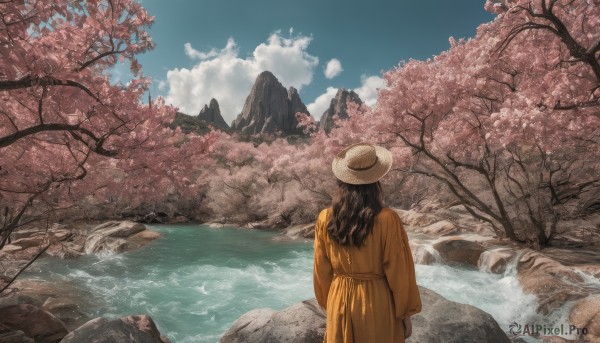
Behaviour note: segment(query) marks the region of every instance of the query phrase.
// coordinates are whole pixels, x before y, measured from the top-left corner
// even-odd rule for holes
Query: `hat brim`
[[[349,168],[344,157],[347,151],[360,143],[349,146],[341,151],[334,159],[332,163],[332,170],[336,178],[346,183],[355,185],[375,183],[388,173],[392,166],[393,162],[393,154],[388,150],[379,146],[375,146],[374,145],[377,157],[377,162],[371,168],[364,170],[354,170]]]

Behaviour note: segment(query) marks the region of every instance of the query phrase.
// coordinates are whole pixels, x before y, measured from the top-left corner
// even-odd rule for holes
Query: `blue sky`
[[[369,1],[309,0],[300,1],[278,0],[141,0],[142,5],[157,19],[150,33],[157,45],[155,49],[139,57],[145,74],[153,78],[152,95],[161,95],[185,113],[195,114],[213,97],[219,101],[225,119],[228,123],[237,116],[257,74],[267,68],[276,75],[285,87],[293,86],[299,88],[302,101],[308,105],[312,115],[318,119],[339,87],[354,89],[371,105],[376,99],[376,88],[383,86],[381,72],[391,69],[404,59],[426,59],[449,48],[448,37],[472,37],[479,24],[493,20],[494,16],[483,9],[484,1],[462,0],[447,1],[437,0],[373,0]],[[117,68],[115,74],[125,74]]]

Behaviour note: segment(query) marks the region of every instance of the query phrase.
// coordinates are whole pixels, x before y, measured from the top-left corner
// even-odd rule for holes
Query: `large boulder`
[[[14,330],[1,324],[0,325],[0,343],[35,343],[35,340],[31,338],[26,336],[23,331],[18,330]]]
[[[69,238],[73,233],[73,232],[77,232],[77,228],[76,228],[61,224],[55,223],[47,227],[39,227],[19,229],[16,230],[11,233],[11,237],[14,243],[15,242],[25,238],[32,239],[30,238],[40,239],[44,239],[48,241],[63,241]]]
[[[146,226],[143,224],[131,221],[108,221],[93,228],[86,241],[84,250],[86,254],[103,253],[118,253],[128,250],[132,248],[128,242],[127,238],[145,230],[146,230]],[[140,245],[136,244],[135,249]]]
[[[421,213],[414,210],[403,210],[397,209],[395,210],[401,218],[403,224],[412,227],[422,227],[430,225],[441,220],[442,219],[433,215],[425,213]]]
[[[84,247],[83,244],[78,244],[70,242],[60,242],[51,245],[46,251],[47,255],[64,259],[76,258],[81,256],[85,253],[83,251]]]
[[[517,263],[517,274],[519,281],[525,292],[535,294],[539,299],[537,312],[547,315],[555,310],[561,308],[566,302],[575,301],[588,296],[590,291],[585,285],[585,280],[575,268],[566,266],[555,260],[541,253],[528,249],[522,254]]]
[[[456,238],[451,238],[436,243],[433,247],[448,264],[465,264],[475,266],[477,267],[480,256],[485,250],[483,246],[478,242]]]
[[[577,302],[571,310],[569,320],[571,324],[581,329],[585,328],[586,330],[585,334],[581,333],[579,338],[584,338],[587,342],[596,343],[600,343],[600,295],[593,295],[595,296],[590,296]]]
[[[0,251],[0,262],[4,263],[8,261],[17,262],[29,262],[44,248],[40,246],[24,248],[18,245],[9,244],[3,247]],[[0,268],[1,271],[6,275],[12,275],[6,272],[5,268]]]
[[[264,342],[307,343],[322,343],[325,330],[325,315],[318,305],[315,298],[291,306],[281,311],[276,311],[269,309],[257,309],[249,312],[240,317],[228,331],[223,336],[219,342],[223,343]]]
[[[516,257],[517,253],[515,250],[508,248],[496,248],[498,249],[486,250],[481,254],[477,264],[479,269],[482,271],[495,273],[500,274],[504,273],[507,269],[509,265],[513,262]]]
[[[417,239],[413,239],[409,241],[410,250],[412,254],[414,263],[418,264],[429,265],[443,262],[441,257],[437,251],[429,244]]]
[[[452,223],[446,220],[442,220],[437,222],[420,228],[419,232],[429,235],[436,236],[441,236],[455,234],[459,232],[458,228]]]
[[[22,304],[20,305],[12,305],[0,307],[0,324],[7,328],[18,331],[22,331],[25,336],[34,339],[36,343],[57,343],[68,334],[68,330],[60,320],[50,313],[34,305],[28,304]]]
[[[430,290],[423,287],[419,287],[422,303],[423,311],[412,317],[413,327],[413,333],[408,342],[413,343],[507,343],[511,341],[491,315],[475,307],[470,305],[453,302]]]
[[[593,264],[588,265],[583,265],[575,266],[576,269],[580,270],[580,271],[589,275],[599,280],[600,282],[600,264]]]
[[[36,236],[34,237],[26,237],[15,240],[10,243],[13,245],[19,246],[23,249],[25,249],[33,247],[39,247],[45,244],[45,237],[41,236]]]
[[[68,282],[35,280],[36,279],[18,279],[11,285],[9,294],[0,298],[0,307],[5,306],[28,304],[34,305],[40,307],[49,312],[60,320],[65,325],[68,330],[72,330],[78,327],[90,319],[84,313],[86,309],[97,306],[92,295],[88,290],[80,289]]]
[[[475,307],[450,301],[436,293],[423,287],[419,287],[424,310],[413,317],[413,336],[406,342],[415,343],[510,343],[509,339],[491,315]],[[315,298],[294,305],[281,311],[274,311],[270,309],[253,310],[241,316],[221,338],[220,343],[254,343],[271,342],[304,343],[322,343],[325,329],[325,314],[317,304]]]
[[[407,227],[407,231],[421,233],[438,236],[472,232],[478,233],[484,235],[493,236],[493,231],[490,224],[476,219],[465,210],[464,206],[460,205],[444,208],[436,204],[432,204],[420,209],[420,212],[414,209],[408,210],[395,209],[402,221]]]
[[[111,320],[104,318],[97,318],[89,321],[64,337],[61,343],[164,343],[167,341],[160,337],[160,333],[151,317],[144,315],[138,316],[130,316],[118,319]]]
[[[78,224],[65,225],[56,223],[47,227],[40,228],[36,227],[17,230],[11,233],[12,243],[0,251],[0,260],[29,260],[35,256],[39,252],[41,248],[49,244],[50,245],[44,254],[57,257],[64,258],[78,257],[82,255],[84,242],[87,235],[87,229]]]
[[[72,298],[66,297],[49,297],[42,305],[43,309],[51,313],[61,320],[70,332],[86,322],[90,319],[87,315],[82,312],[79,305]]]
[[[308,224],[304,224],[294,225],[287,228],[283,231],[281,236],[274,237],[274,240],[283,240],[292,239],[292,240],[305,238],[309,238],[314,239],[314,235],[315,223]]]

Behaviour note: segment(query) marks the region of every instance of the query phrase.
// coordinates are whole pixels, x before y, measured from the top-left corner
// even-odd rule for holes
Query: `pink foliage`
[[[600,46],[600,30],[598,25],[592,25],[600,16],[597,5],[578,2],[536,0],[532,1],[508,1],[492,8],[502,8],[504,13],[494,21],[479,27],[475,38],[459,42],[451,40],[452,48],[429,61],[410,61],[385,74],[390,89],[381,91],[377,107],[371,113],[397,137],[399,145],[411,148],[411,154],[399,160],[405,172],[429,176],[450,188],[478,217],[506,230],[510,238],[546,245],[555,231],[557,217],[565,216],[564,206],[568,200],[555,195],[561,186],[592,182],[599,162],[593,151],[597,151],[600,132],[600,72],[598,61]],[[512,231],[523,229],[523,225],[534,227],[535,238],[522,231],[518,238]],[[485,7],[491,9],[489,0]]]
[[[104,195],[100,202],[108,201],[114,194],[127,195],[132,204],[162,196],[164,192],[177,191],[184,195],[194,194],[199,186],[194,178],[204,155],[216,139],[215,132],[205,137],[190,137],[165,127],[173,118],[175,109],[165,105],[161,98],[145,105],[140,102],[142,95],[147,91],[150,80],[143,77],[136,55],[153,48],[154,44],[147,31],[154,19],[134,0],[108,1],[37,0],[33,1],[7,1],[0,3],[0,97],[2,104],[0,115],[0,207],[8,209],[1,214],[3,229],[17,226],[33,203],[36,210],[28,215],[47,213],[56,208],[71,207],[88,194]],[[109,69],[119,62],[130,63],[134,78],[125,85],[110,83]],[[0,247],[7,237],[4,232],[0,236]]]
[[[304,133],[307,134],[311,134],[317,131],[319,129],[318,128],[315,121],[313,117],[304,113],[298,113],[297,112],[296,117],[298,121],[298,127],[302,128]]]
[[[518,1],[486,2],[485,8],[500,15],[493,22],[479,26],[476,37],[467,40],[450,38],[450,49],[427,61],[411,60],[384,74],[389,88],[380,91],[377,107],[370,109],[349,105],[349,120],[335,120],[336,127],[328,135],[321,131],[306,130],[310,135],[310,144],[290,144],[282,139],[253,148],[247,147],[246,154],[253,156],[253,175],[262,175],[262,184],[252,181],[260,197],[249,194],[255,213],[289,212],[306,205],[306,201],[326,205],[335,187],[330,168],[332,157],[346,145],[360,141],[369,141],[391,149],[395,157],[395,167],[385,181],[391,202],[415,204],[422,198],[426,184],[445,187],[479,219],[489,222],[499,235],[539,245],[546,245],[555,233],[558,219],[576,215],[582,208],[570,205],[573,199],[598,183],[599,160],[597,155],[600,130],[600,69],[598,63],[600,44],[599,6],[591,2],[524,0]],[[308,129],[315,124],[311,117],[299,115],[299,123]],[[422,177],[430,177],[433,182],[424,183]],[[297,195],[304,190],[306,197]]]
[[[499,15],[494,21],[480,26],[474,39],[449,39],[450,49],[427,61],[408,60],[384,74],[388,87],[380,92],[375,108],[348,104],[348,120],[334,119],[335,128],[328,134],[318,130],[313,117],[299,113],[296,117],[306,136],[289,138],[243,137],[213,131],[201,137],[166,128],[176,112],[159,98],[146,106],[139,101],[149,85],[135,56],[154,46],[146,30],[153,20],[136,1],[104,2],[48,1],[0,3],[3,22],[0,27],[0,98],[3,104],[0,114],[0,205],[14,209],[8,217],[14,221],[32,198],[51,207],[75,205],[81,198],[92,204],[132,210],[170,204],[175,210],[202,205],[214,218],[224,221],[265,221],[276,227],[313,220],[319,210],[330,203],[335,187],[330,161],[344,146],[364,140],[388,147],[394,153],[395,165],[385,181],[388,205],[407,206],[418,203],[430,187],[443,186],[477,218],[488,222],[500,236],[541,245],[549,244],[559,219],[582,212],[582,206],[570,206],[580,195],[598,184],[600,127],[600,7],[594,2],[531,0],[487,1],[484,8]],[[135,77],[128,85],[111,85],[107,71],[119,61],[129,63]]]

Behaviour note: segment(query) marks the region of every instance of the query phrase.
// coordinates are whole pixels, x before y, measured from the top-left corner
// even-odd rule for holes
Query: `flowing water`
[[[158,240],[139,250],[119,255],[99,256],[88,255],[78,259],[66,260],[47,258],[38,261],[26,277],[50,280],[68,280],[83,290],[91,290],[96,298],[88,300],[96,305],[87,312],[91,316],[120,317],[133,314],[149,314],[156,322],[161,332],[176,342],[217,342],[219,338],[242,314],[253,309],[267,307],[279,310],[306,299],[314,297],[312,285],[312,269],[313,247],[312,241],[277,241],[271,240],[277,233],[233,228],[210,228],[200,225],[151,225],[152,229],[164,234]],[[533,296],[523,294],[511,268],[503,275],[480,272],[476,270],[435,264],[431,265],[416,265],[418,283],[437,292],[451,300],[476,306],[493,315],[503,330],[507,330],[511,322],[525,323],[535,319],[536,300]]]

